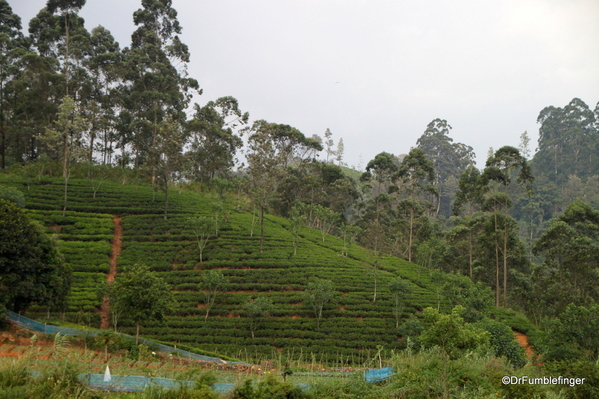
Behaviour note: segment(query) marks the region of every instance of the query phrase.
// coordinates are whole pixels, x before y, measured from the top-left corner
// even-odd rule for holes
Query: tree
[[[528,135],[527,131],[524,131],[520,136],[520,143],[518,147],[518,148],[520,152],[524,158],[528,159],[530,158],[530,154],[531,152],[529,147],[530,139],[529,135]]]
[[[453,255],[449,257],[451,260],[451,264],[456,266],[453,270],[459,270],[473,280],[474,276],[475,265],[480,265],[480,243],[478,239],[483,227],[485,219],[481,212],[473,215],[460,219],[456,226],[445,233],[445,237],[450,246],[450,250]],[[469,265],[467,270],[460,270],[465,265]]]
[[[149,156],[153,151],[155,156],[161,157],[159,134],[161,122],[169,118],[178,123],[182,124],[191,95],[196,91],[201,94],[198,83],[187,76],[187,64],[189,60],[188,47],[180,41],[181,27],[177,19],[177,12],[172,6],[172,0],[143,0],[141,8],[134,12],[134,23],[137,27],[133,34],[131,47],[125,58],[128,99],[126,101],[131,118],[130,128],[133,134],[132,140],[135,153],[135,166],[146,165],[152,177],[152,185],[156,183],[156,171]]]
[[[357,235],[361,233],[361,228],[358,226],[349,224],[345,224],[341,227],[341,231],[343,242],[343,246],[341,254],[346,257],[349,256],[349,251],[351,247],[354,242]]]
[[[16,312],[21,312],[25,310],[33,303],[64,310],[71,283],[71,271],[64,263],[56,247],[56,243],[43,233],[39,227],[29,220],[24,211],[15,204],[0,198],[0,304]]]
[[[325,151],[327,155],[326,162],[326,163],[330,163],[329,159],[336,154],[333,148],[334,144],[334,142],[332,138],[332,133],[329,128],[327,128],[324,134],[325,138],[324,142],[326,146],[326,150]]]
[[[488,308],[493,302],[493,296],[492,292],[488,286],[480,282],[474,282],[468,277],[455,273],[441,274],[441,291],[443,295],[452,308],[459,305],[464,308],[462,316],[467,322],[473,322],[482,319]]]
[[[255,337],[255,332],[260,326],[262,319],[270,315],[274,309],[273,305],[272,300],[261,297],[248,301],[244,306],[244,310],[250,321],[250,326],[251,336],[253,340]]]
[[[126,271],[117,275],[114,282],[110,284],[108,289],[110,302],[121,314],[125,315],[133,321],[136,325],[136,345],[139,341],[140,325],[150,320],[163,320],[166,314],[173,311],[174,306],[176,302],[170,286],[161,278],[154,273],[150,271],[148,267],[144,265],[136,264]]]
[[[122,91],[117,88],[122,82],[122,65],[124,56],[110,31],[102,26],[98,26],[92,30],[90,40],[90,55],[86,65],[90,72],[93,89],[88,104],[89,117],[91,124],[88,137],[88,161],[92,162],[94,158],[94,152],[99,150],[101,154],[102,164],[110,163],[114,149],[112,144],[116,139],[115,131],[116,127],[116,110],[122,107]]]
[[[454,215],[460,215],[465,206],[467,215],[472,215],[475,211],[479,209],[483,201],[484,188],[480,176],[480,171],[475,167],[471,165],[460,175],[456,197],[453,206],[453,211]]]
[[[541,125],[539,129],[538,150],[533,159],[535,175],[548,177],[549,181],[559,184],[563,183],[569,175],[577,175],[582,178],[596,174],[599,170],[597,166],[596,150],[599,143],[599,137],[595,123],[595,115],[588,105],[578,98],[574,98],[564,108],[551,106],[543,108],[536,121]]]
[[[580,200],[574,200],[562,215],[552,220],[549,227],[533,245],[533,253],[544,258],[542,268],[545,274],[555,274],[553,282],[560,290],[559,298],[556,303],[551,298],[551,291],[540,292],[541,297],[545,302],[551,299],[553,307],[562,308],[571,302],[581,305],[588,305],[599,299],[599,291],[597,287],[599,280],[596,274],[596,270],[599,264],[599,212]]]
[[[79,91],[87,78],[82,61],[89,49],[89,34],[84,27],[84,20],[76,14],[85,4],[87,0],[48,0],[45,8],[40,11],[36,17],[31,20],[29,29],[35,45],[42,56],[56,58],[61,64],[64,82],[64,94],[75,99],[79,99]]]
[[[342,166],[343,165],[344,149],[344,145],[343,138],[340,138],[337,145],[337,149],[335,153],[336,155],[335,160],[336,158],[338,166]]]
[[[8,143],[7,130],[7,126],[8,112],[11,107],[7,93],[7,85],[10,85],[17,77],[20,71],[17,65],[19,56],[24,50],[24,45],[23,36],[21,32],[21,21],[20,17],[13,13],[9,4],[4,0],[0,0],[0,169],[6,169],[6,156]]]
[[[63,206],[63,217],[65,216],[67,207],[68,191],[68,183],[70,176],[72,163],[83,160],[85,156],[85,149],[82,142],[82,134],[86,127],[86,122],[79,113],[73,99],[69,97],[65,97],[60,107],[57,119],[55,123],[55,129],[47,129],[44,141],[61,159],[63,168],[64,189]]]
[[[503,267],[503,304],[507,307],[507,295],[509,259],[522,258],[522,246],[517,236],[517,225],[515,221],[507,212],[513,204],[509,194],[509,190],[513,175],[517,174],[518,188],[524,188],[529,196],[532,195],[532,184],[534,180],[529,164],[516,147],[504,146],[498,150],[487,160],[485,169],[480,178],[485,191],[490,193],[485,200],[484,208],[492,214],[488,227],[494,231],[490,237],[491,231],[487,230],[487,235],[495,244],[494,248],[496,269],[496,306],[500,306],[499,281],[500,268]],[[506,192],[496,192],[493,188],[498,189],[497,184]]]
[[[549,361],[584,359],[594,362],[599,359],[599,336],[596,332],[599,327],[599,305],[592,305],[587,307],[570,304],[563,313],[558,316],[548,320],[545,326],[547,332],[544,336],[542,348],[543,358]]]
[[[375,219],[366,230],[365,229],[362,235],[362,242],[365,246],[373,251],[373,260],[371,264],[365,263],[365,267],[372,266],[373,280],[373,303],[376,302],[377,297],[378,279],[378,271],[381,254],[387,247],[387,242],[388,240],[384,230],[380,223]]]
[[[322,241],[325,242],[326,235],[330,233],[332,228],[336,225],[340,218],[340,215],[332,210],[323,206],[317,205],[312,206],[313,211],[316,221],[318,227],[321,232]]]
[[[204,217],[194,217],[188,219],[189,225],[193,232],[196,237],[199,253],[200,258],[200,262],[203,262],[203,251],[207,245],[208,241],[213,234],[214,230],[214,222],[210,218]]]
[[[481,346],[488,346],[490,341],[490,333],[472,324],[465,323],[463,318],[464,308],[459,305],[453,308],[451,314],[441,314],[435,309],[429,307],[424,309],[423,316],[426,327],[420,336],[420,340],[424,348],[430,348],[436,346],[440,348],[446,356],[453,359],[457,358],[464,350],[472,350]]]
[[[466,168],[473,165],[475,155],[471,147],[461,143],[454,143],[449,134],[451,127],[446,121],[438,118],[429,123],[426,130],[418,140],[417,147],[422,149],[427,159],[431,160],[433,164],[435,175],[433,183],[438,187],[439,194],[435,214],[436,215],[440,213],[449,216],[451,209],[451,199],[453,195],[450,188],[450,184],[451,179],[458,179]]]
[[[220,98],[215,101],[210,101],[204,107],[194,104],[195,113],[193,119],[187,123],[190,138],[191,150],[186,154],[193,162],[192,176],[203,182],[228,171],[232,168],[235,162],[235,153],[244,145],[241,137],[242,131],[235,131],[248,123],[249,114],[241,111],[235,98],[229,96]]]
[[[205,308],[206,308],[205,320],[207,320],[209,313],[213,306],[218,292],[225,290],[227,282],[226,278],[220,270],[211,270],[207,271],[204,271],[201,276],[200,289],[203,291]]]
[[[54,58],[40,56],[30,51],[23,51],[16,64],[20,72],[11,83],[10,89],[6,92],[10,93],[11,113],[7,117],[8,127],[8,148],[15,162],[35,161],[44,154],[45,148],[40,138],[44,136],[46,128],[55,120],[59,105],[64,98],[63,83],[62,75],[58,73],[58,61]]]
[[[394,314],[396,321],[396,328],[400,327],[399,326],[399,321],[403,312],[406,302],[413,290],[408,282],[404,280],[400,277],[397,277],[391,281],[388,286],[393,298],[394,304]]]
[[[388,196],[387,194],[394,177],[397,173],[399,169],[392,154],[385,152],[383,152],[376,155],[374,159],[369,162],[366,167],[366,171],[362,175],[360,179],[363,182],[374,182],[374,187],[370,187],[372,191],[372,196],[374,200],[375,210],[375,218],[378,222],[382,211],[382,207],[387,201]]]
[[[315,139],[306,138],[299,130],[287,125],[280,125],[260,120],[255,122],[251,129],[253,133],[249,138],[249,152],[247,156],[249,180],[249,192],[253,202],[260,212],[260,252],[263,252],[264,230],[264,215],[279,186],[286,175],[285,167],[290,163],[301,164],[312,158],[316,151],[321,151],[322,147]]]
[[[423,150],[419,148],[414,148],[410,152],[403,160],[401,165],[395,176],[395,180],[398,186],[397,193],[406,195],[408,197],[399,201],[398,208],[403,211],[408,223],[408,234],[407,255],[408,261],[412,261],[413,248],[415,243],[416,229],[416,222],[420,219],[425,218],[425,208],[430,202],[422,198],[427,195],[432,195],[436,197],[438,193],[435,187],[431,184],[434,179],[434,167],[432,162],[426,158]]]
[[[25,202],[25,198],[23,193],[17,189],[13,187],[5,186],[0,186],[0,199],[8,200],[8,201],[12,202],[20,208],[24,207]]]
[[[305,290],[304,294],[306,301],[313,310],[317,321],[317,329],[320,329],[320,321],[322,317],[323,307],[335,296],[332,280],[316,279],[308,284],[308,288]]]
[[[294,250],[293,255],[296,256],[297,254],[297,249],[299,244],[300,232],[301,226],[305,224],[306,216],[300,214],[299,208],[295,207],[292,210],[290,220],[291,223],[290,228],[292,235],[292,242]]]
[[[149,156],[155,176],[157,180],[157,186],[162,189],[165,195],[164,204],[164,220],[167,220],[169,193],[169,183],[177,178],[180,172],[183,168],[184,158],[181,152],[184,145],[184,136],[180,125],[175,119],[168,117],[159,124],[155,139],[155,144],[149,152]]]

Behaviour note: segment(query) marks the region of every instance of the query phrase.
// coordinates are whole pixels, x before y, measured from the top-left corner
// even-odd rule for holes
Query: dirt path
[[[115,227],[112,243],[112,251],[109,259],[110,267],[107,277],[107,282],[113,282],[117,273],[117,261],[121,251],[122,235],[123,230],[121,224],[121,218],[115,216],[113,220]],[[108,299],[105,295],[100,311],[100,317],[101,321],[100,326],[101,329],[107,329],[109,326],[109,310],[110,304]]]
[[[528,341],[528,339],[527,335],[520,333],[521,332],[514,331],[516,341],[524,348],[526,355],[529,360],[533,358],[534,354],[534,351]]]

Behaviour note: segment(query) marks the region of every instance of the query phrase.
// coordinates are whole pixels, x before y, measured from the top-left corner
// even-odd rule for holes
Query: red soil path
[[[113,220],[115,227],[112,243],[112,251],[109,259],[110,267],[107,277],[107,282],[113,282],[117,273],[117,261],[121,251],[122,235],[123,230],[121,224],[121,218],[115,216]],[[102,329],[107,329],[109,326],[109,311],[110,305],[108,297],[104,296],[102,305],[99,312],[101,320],[100,327]]]
[[[534,351],[528,341],[528,337],[526,335],[516,331],[514,331],[516,341],[524,348],[526,355],[529,360],[533,358],[534,354]]]

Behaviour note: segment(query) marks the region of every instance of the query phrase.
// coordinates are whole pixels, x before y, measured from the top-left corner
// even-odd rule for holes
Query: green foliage
[[[250,328],[252,339],[255,338],[255,331],[259,327],[261,319],[268,316],[273,312],[274,308],[272,301],[263,297],[259,297],[255,299],[248,302],[244,305],[244,310],[249,318],[250,320]]]
[[[544,258],[544,263],[536,268],[531,279],[531,286],[529,302],[536,307],[541,315],[554,315],[559,313],[571,302],[580,305],[587,305],[595,302],[599,298],[597,269],[599,253],[599,212],[580,200],[575,200],[567,208],[564,213],[557,218],[552,220],[549,227],[533,245],[533,253]]]
[[[407,282],[400,277],[397,277],[389,283],[389,290],[393,296],[394,304],[394,314],[396,321],[396,328],[398,328],[400,319],[406,304],[408,298],[412,292],[412,289],[408,282]]]
[[[420,336],[421,345],[425,348],[439,347],[443,352],[451,358],[456,359],[465,351],[473,350],[489,346],[490,333],[474,325],[465,323],[462,316],[466,308],[458,305],[453,309],[451,314],[441,314],[436,309],[428,308],[424,309],[423,318],[426,327]]]
[[[153,319],[158,320],[162,320],[168,312],[172,310],[175,302],[174,297],[167,283],[153,273],[149,271],[147,267],[142,265],[135,265],[129,270],[119,275],[109,288],[109,295],[113,308],[132,320],[137,324],[136,343],[138,342],[139,336],[139,327],[142,322],[146,322]]]
[[[241,384],[235,387],[232,394],[232,399],[308,399],[313,397],[309,391],[305,391],[300,387],[294,385],[289,382],[282,382],[277,377],[272,374],[268,374],[255,385],[251,379],[244,380]]]
[[[71,274],[69,268],[65,266],[56,248],[55,243],[30,221],[23,211],[13,203],[5,200],[0,200],[0,302],[12,310],[19,311],[27,309],[31,303],[43,304],[62,309],[69,291]]]
[[[489,288],[480,282],[474,282],[469,278],[462,275],[450,273],[451,274],[439,274],[441,290],[445,299],[449,302],[450,306],[454,307],[459,305],[464,307],[464,311],[463,316],[466,321],[471,322],[481,319],[489,307],[492,303],[492,293]]]
[[[565,399],[576,399],[580,398],[599,399],[599,366],[595,361],[581,360],[573,361],[561,361],[551,362],[546,365],[545,369],[548,375],[559,375],[567,378],[578,379],[584,378],[584,383],[572,386],[566,385],[556,386],[553,388],[561,394]]]
[[[204,303],[206,308],[206,312],[205,319],[207,319],[210,311],[214,305],[216,297],[218,293],[225,290],[227,284],[227,280],[223,274],[220,270],[210,270],[202,273],[200,283],[200,288],[204,293]]]
[[[588,307],[578,306],[570,304],[563,313],[558,316],[548,320],[544,326],[545,336],[542,343],[542,350],[543,358],[548,361],[557,360],[566,360],[571,361],[577,359],[583,359],[593,361],[599,360],[599,336],[595,333],[599,327],[599,305],[593,305]]]
[[[23,193],[17,189],[13,187],[7,186],[0,186],[0,199],[8,200],[14,203],[19,207],[23,207],[25,203],[25,198]]]
[[[334,298],[335,294],[332,281],[331,280],[317,279],[309,283],[305,293],[305,300],[313,310],[314,314],[317,319],[317,327],[319,329],[324,305]]]
[[[490,344],[496,357],[500,357],[505,356],[512,366],[519,368],[526,364],[526,357],[523,349],[514,339],[514,335],[511,329],[506,325],[494,320],[486,318],[476,323],[476,325],[490,333]]]
[[[23,358],[21,359],[8,362],[3,362],[0,368],[0,389],[5,390],[12,388],[26,386],[31,380],[31,376],[27,368],[27,359]]]

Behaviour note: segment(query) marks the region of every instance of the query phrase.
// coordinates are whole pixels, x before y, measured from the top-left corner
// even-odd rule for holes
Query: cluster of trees
[[[201,180],[212,178],[233,166],[235,153],[243,145],[238,130],[248,122],[248,114],[241,111],[235,98],[224,97],[201,106],[194,104],[192,116],[187,115],[192,95],[202,93],[197,81],[187,75],[187,66],[190,55],[187,46],[178,39],[181,29],[171,0],[154,1],[144,0],[133,16],[136,29],[133,33],[130,47],[121,48],[107,29],[101,26],[88,31],[78,13],[85,4],[85,0],[49,0],[44,8],[30,21],[28,37],[23,34],[20,18],[14,14],[6,0],[0,0],[0,168],[42,160],[49,160],[62,163],[65,182],[65,209],[71,164],[85,162],[134,167],[137,172],[147,177],[156,188],[166,189],[172,180],[184,176]],[[169,202],[165,199],[165,213]]]

